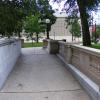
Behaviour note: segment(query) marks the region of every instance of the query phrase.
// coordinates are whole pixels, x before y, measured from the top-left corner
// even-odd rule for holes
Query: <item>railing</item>
[[[54,41],[53,39],[52,43],[50,40],[48,43],[49,44],[48,48],[49,53],[57,54],[60,59],[64,62],[69,71],[71,71],[74,76],[80,83],[90,96],[91,96],[92,100],[100,100],[100,50],[95,49],[83,46],[72,44],[67,43],[59,41]]]
[[[66,62],[66,63],[70,63],[71,61],[71,53],[72,55],[71,49],[71,45],[66,43],[67,42],[59,42],[59,52],[60,56],[62,56]]]
[[[7,77],[13,68],[17,60],[17,59],[19,56],[21,52],[21,41],[20,40],[12,39],[11,40],[7,40],[3,41],[0,42],[0,89],[2,87]]]
[[[73,65],[86,75],[89,77],[95,82],[100,85],[100,50],[95,49],[81,46],[77,45],[73,45],[61,42],[59,42],[59,54],[64,58],[66,62]]]

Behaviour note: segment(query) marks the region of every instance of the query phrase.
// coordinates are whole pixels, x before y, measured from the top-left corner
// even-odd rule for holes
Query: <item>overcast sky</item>
[[[61,11],[63,7],[65,1],[64,1],[60,4],[58,5],[57,3],[53,3],[53,0],[50,0],[50,4],[55,11],[56,11],[55,15],[59,17],[65,17],[67,15],[65,11],[61,12],[63,11]],[[58,10],[57,11],[57,9],[58,9]]]
[[[58,17],[66,17],[67,15],[65,11],[62,12],[61,10],[62,10],[64,3],[66,0],[62,2],[62,3],[58,5],[59,4],[51,2],[54,0],[50,0],[50,4],[55,11],[56,11],[55,15]],[[92,12],[93,14],[94,19],[94,23],[97,22],[95,23],[100,24],[100,10],[96,12]],[[57,11],[57,9],[58,9],[58,10]]]
[[[94,24],[96,21],[96,24],[100,24],[100,10],[96,12],[92,12],[93,14],[94,20]]]

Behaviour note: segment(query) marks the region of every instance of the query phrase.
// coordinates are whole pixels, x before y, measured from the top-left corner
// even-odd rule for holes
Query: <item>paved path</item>
[[[46,51],[41,48],[28,48],[26,49],[22,49],[22,54],[17,63],[14,69],[10,75],[9,76],[7,81],[5,85],[0,93],[0,100],[90,100],[88,96],[85,92],[80,86],[76,80],[67,70],[64,66],[62,62],[54,55],[49,55]]]

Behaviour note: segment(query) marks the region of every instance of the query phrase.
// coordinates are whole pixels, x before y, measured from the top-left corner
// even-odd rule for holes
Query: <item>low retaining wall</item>
[[[58,40],[48,40],[48,44],[47,48],[49,53],[51,54],[55,54],[59,52],[59,47]]]
[[[64,58],[66,62],[73,65],[77,68],[82,72],[92,79],[93,81],[99,85],[100,85],[100,50],[95,49],[82,46],[77,45],[73,45],[60,42],[59,43],[59,54]]]
[[[14,40],[8,40],[0,42],[0,89],[1,89],[3,85],[6,80],[6,78],[7,78],[9,74],[12,70],[17,60],[17,59],[19,56],[21,52],[21,42],[22,41],[18,40],[12,39]]]
[[[84,88],[89,94],[92,98],[94,100],[100,100],[100,50],[95,49],[83,46],[73,44],[69,44],[64,42],[59,41],[57,45],[59,45],[58,50],[55,50],[60,53],[54,53],[57,54],[60,59],[64,62],[66,66],[72,73]],[[52,48],[50,48],[52,52],[52,50],[53,46]]]
[[[95,49],[91,48],[78,45],[73,44],[69,44],[61,42],[59,42],[59,56],[67,66],[72,73],[77,79],[84,88],[89,94],[92,98],[94,100],[100,100],[100,92],[99,88],[100,84],[100,50]]]

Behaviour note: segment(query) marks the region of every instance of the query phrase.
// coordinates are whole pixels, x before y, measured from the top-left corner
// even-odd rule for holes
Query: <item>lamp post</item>
[[[49,39],[49,29],[50,19],[46,19],[46,29],[47,35],[47,39]]]

